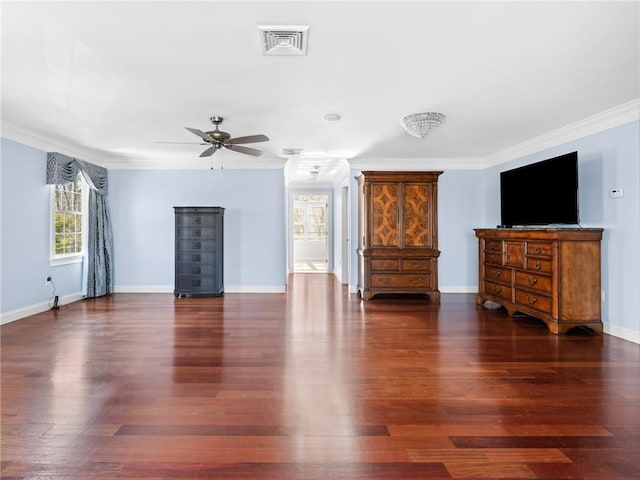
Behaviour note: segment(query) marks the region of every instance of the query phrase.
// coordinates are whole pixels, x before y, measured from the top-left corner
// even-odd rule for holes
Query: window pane
[[[294,225],[294,230],[293,234],[294,240],[303,240],[304,238],[304,225]]]
[[[80,193],[74,193],[73,196],[74,203],[73,206],[73,210],[76,212],[80,212],[82,209],[82,194]]]
[[[64,232],[67,233],[74,232],[75,228],[75,216],[72,214],[67,214],[69,213],[65,214],[64,215]]]
[[[326,225],[309,225],[308,236],[309,240],[322,240],[326,239]]]
[[[293,219],[294,223],[300,223],[304,222],[304,211],[305,211],[304,207],[294,207],[293,215]]]
[[[309,215],[309,223],[319,223],[323,224],[326,223],[325,214],[326,209],[323,207],[309,207],[308,213]]]

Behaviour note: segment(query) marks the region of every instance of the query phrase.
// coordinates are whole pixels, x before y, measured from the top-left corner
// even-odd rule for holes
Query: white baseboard
[[[50,310],[49,301],[46,301],[24,307],[0,314],[0,326],[23,318]],[[58,297],[58,305],[64,305],[83,299],[82,292],[78,292]]]
[[[478,293],[478,289],[477,286],[441,286],[439,289],[441,293]]]
[[[622,327],[605,323],[603,326],[603,330],[606,334],[620,338],[640,345],[640,331],[636,331]]]
[[[224,293],[286,293],[286,285],[278,286],[262,286],[258,285],[254,286],[236,286],[230,285],[224,287]],[[114,293],[174,293],[174,285],[168,286],[164,285],[159,285],[155,286],[114,286]]]
[[[225,286],[224,290],[226,294],[227,293],[286,293],[286,285],[276,286],[257,286]]]
[[[114,293],[174,293],[174,285],[153,285],[151,286],[114,286]]]

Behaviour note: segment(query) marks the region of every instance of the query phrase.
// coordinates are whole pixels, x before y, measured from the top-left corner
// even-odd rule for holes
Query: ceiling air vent
[[[303,151],[303,149],[291,148],[283,148],[281,153],[285,156],[288,156],[301,155]]]
[[[273,25],[257,25],[260,33],[262,47],[264,55],[276,56],[285,55],[307,55],[308,26],[290,25],[291,26]]]

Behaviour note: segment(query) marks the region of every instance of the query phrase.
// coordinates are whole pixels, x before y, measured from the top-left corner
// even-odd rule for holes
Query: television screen
[[[578,195],[578,164],[577,151],[500,173],[501,221],[503,227],[567,224],[579,224]]]

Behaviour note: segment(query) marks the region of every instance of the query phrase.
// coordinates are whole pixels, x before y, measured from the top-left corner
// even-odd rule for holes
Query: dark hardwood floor
[[[475,306],[474,295],[444,294],[440,305],[423,298],[385,298],[362,302],[327,275],[293,275],[288,294],[229,294],[213,299],[174,298],[172,294],[120,294],[79,302],[2,326],[2,479],[269,479],[276,480],[536,478],[603,479],[640,478],[640,346],[612,337],[579,332],[563,336],[551,335],[543,324],[527,317],[511,318],[502,310]]]

